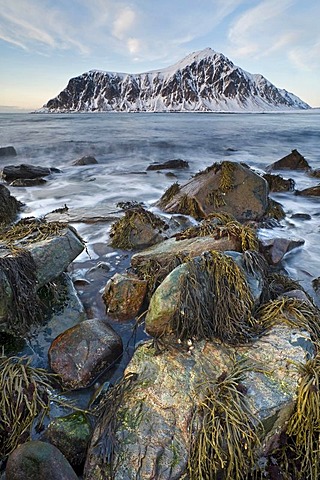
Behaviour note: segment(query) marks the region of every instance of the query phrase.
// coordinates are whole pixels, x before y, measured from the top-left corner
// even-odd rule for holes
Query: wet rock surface
[[[122,342],[120,337],[106,322],[96,319],[92,319],[84,321],[65,331],[55,339],[52,343],[48,353],[50,366],[52,370],[60,375],[64,386],[68,388],[76,389],[88,387],[101,373],[109,367],[116,365],[120,358],[122,353]]]
[[[0,157],[9,156],[15,156],[18,154],[13,146],[7,146],[5,147],[0,147]]]
[[[304,243],[304,239],[277,238],[271,239],[262,239],[260,242],[260,247],[265,257],[268,261],[270,265],[276,265],[280,263],[284,256],[284,255],[288,253],[296,248],[301,247]]]
[[[74,468],[78,467],[84,464],[89,443],[92,433],[92,427],[86,415],[81,412],[76,412],[63,417],[58,417],[51,421],[41,439],[43,441],[47,441],[59,449]]]
[[[72,162],[72,165],[75,166],[83,166],[87,165],[98,164],[98,162],[95,157],[91,156],[84,156]]]
[[[175,160],[170,160],[166,162],[162,163],[158,163],[152,164],[147,167],[147,171],[157,170],[176,169],[184,169],[189,168],[189,164],[187,161],[180,159],[173,159]]]
[[[18,213],[22,206],[22,203],[15,198],[15,197],[11,195],[9,189],[0,183],[0,226],[4,226],[9,224],[16,219]]]
[[[4,167],[2,172],[2,176],[7,182],[11,182],[17,179],[33,179],[38,178],[49,175],[53,173],[60,173],[60,170],[56,168],[51,168],[31,165],[29,164],[22,164],[18,165],[9,165]]]
[[[268,185],[265,179],[245,166],[234,162],[223,162],[220,164],[215,164],[195,176],[188,182],[176,189],[178,191],[168,197],[165,193],[161,199],[155,204],[166,212],[187,214],[191,215],[197,219],[203,218],[207,215],[214,212],[218,212],[231,213],[238,221],[254,220],[258,220],[262,218],[266,211],[268,204]]]
[[[133,275],[116,273],[108,282],[104,290],[103,297],[106,307],[107,314],[112,318],[123,321],[133,319],[139,312],[142,306],[147,290],[147,281],[139,279],[137,276]]]
[[[126,393],[116,417],[115,440],[116,449],[113,474],[115,479],[131,479],[135,478],[164,480],[185,478],[191,438],[190,433],[190,425],[194,416],[194,405],[200,402],[205,390],[211,381],[224,373],[232,364],[232,351],[231,347],[204,342],[197,343],[192,350],[179,351],[179,347],[157,355],[150,341],[138,347],[125,373],[137,376],[130,391]],[[252,370],[247,373],[244,382],[250,407],[258,419],[268,426],[265,441],[277,431],[279,417],[283,422],[288,417],[292,409],[299,380],[299,375],[290,360],[305,362],[308,346],[300,346],[296,340],[297,335],[305,335],[280,324],[251,346],[237,348],[237,355],[248,360],[252,366]],[[102,452],[97,446],[106,433],[102,423],[96,427],[88,454],[84,478],[88,480],[108,478],[111,466],[104,463]],[[262,369],[258,371],[253,366],[258,364]]]
[[[78,480],[78,477],[60,450],[51,444],[39,441],[31,441],[19,446],[9,457],[6,468],[6,480]]]
[[[285,169],[294,170],[301,170],[306,171],[310,170],[310,166],[304,157],[295,149],[292,152],[279,160],[273,163],[267,167],[267,171],[276,170],[287,170]]]

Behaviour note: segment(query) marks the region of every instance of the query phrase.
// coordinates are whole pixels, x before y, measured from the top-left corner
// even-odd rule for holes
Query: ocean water
[[[174,181],[182,183],[192,175],[215,162],[226,160],[244,162],[261,172],[270,164],[296,149],[304,156],[313,169],[320,167],[320,110],[281,114],[214,114],[210,113],[140,114],[0,114],[0,146],[14,145],[18,155],[13,157],[0,158],[0,170],[4,165],[25,163],[58,168],[62,171],[52,175],[44,185],[35,187],[9,187],[13,195],[26,204],[21,216],[41,216],[66,204],[69,208],[82,208],[93,214],[99,209],[104,208],[108,211],[117,210],[116,204],[121,201],[139,201],[151,208],[153,204]],[[292,278],[299,281],[315,299],[319,303],[312,286],[312,280],[320,275],[320,198],[296,196],[292,191],[270,195],[282,204],[287,215],[278,228],[259,230],[260,237],[282,236],[306,240],[304,246],[288,254],[283,261],[283,267]],[[88,286],[79,288],[80,297],[91,315],[105,317],[101,292],[107,281],[115,272],[125,269],[129,262],[126,252],[116,252],[108,245],[110,222],[89,224],[78,223],[74,225],[87,243],[88,253],[81,254],[71,266],[70,271],[74,279],[85,279],[89,281]],[[175,171],[176,178],[168,176],[165,171],[146,171],[148,165],[178,158],[188,161],[190,168],[184,171]],[[275,172],[294,179],[298,190],[320,183],[302,172]],[[72,162],[85,155],[92,155],[98,160],[98,165],[72,166]],[[114,327],[126,340],[130,337],[128,325],[113,323]],[[291,219],[294,213],[307,213],[311,215],[311,220]],[[107,263],[110,269],[96,268],[99,262]],[[137,336],[143,337],[142,328]]]

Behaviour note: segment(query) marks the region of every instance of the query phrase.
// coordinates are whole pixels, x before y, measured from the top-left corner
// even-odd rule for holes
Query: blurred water
[[[41,216],[54,209],[62,207],[66,204],[69,208],[84,207],[94,213],[96,208],[116,209],[117,202],[130,200],[143,201],[149,208],[174,181],[184,182],[193,174],[214,163],[227,159],[246,163],[261,172],[270,164],[296,149],[306,158],[312,168],[320,168],[320,110],[308,112],[265,114],[200,114],[194,113],[172,114],[42,114],[0,114],[0,146],[13,145],[18,153],[16,157],[0,157],[0,170],[4,165],[25,163],[58,168],[62,171],[51,176],[45,185],[34,187],[10,187],[12,194],[25,203],[27,207],[21,216]],[[284,206],[287,216],[280,226],[272,230],[259,230],[260,237],[285,236],[305,239],[305,245],[287,256],[283,264],[290,276],[299,281],[312,294],[311,282],[313,278],[320,276],[320,198],[303,198],[291,192],[271,195]],[[128,265],[129,259],[125,252],[115,252],[108,245],[110,223],[85,224],[74,225],[87,242],[90,258],[85,252],[75,261],[70,270],[74,278],[84,276],[90,280],[90,286],[79,289],[82,300],[87,308],[93,308],[100,315],[104,315],[104,307],[101,300],[101,290],[107,281],[117,270],[121,271]],[[176,171],[177,178],[168,177],[164,172],[146,171],[148,165],[154,162],[162,162],[178,158],[189,161],[190,168],[185,171]],[[300,190],[309,186],[318,184],[319,180],[298,172],[281,172],[285,178],[292,177],[296,182],[296,188]],[[92,155],[98,160],[98,165],[72,166],[72,162],[85,155]],[[99,262],[109,263],[110,270],[101,269],[91,274],[87,272]],[[114,326],[124,338],[128,339],[128,326],[119,324]],[[309,213],[312,220],[291,219],[292,213]]]

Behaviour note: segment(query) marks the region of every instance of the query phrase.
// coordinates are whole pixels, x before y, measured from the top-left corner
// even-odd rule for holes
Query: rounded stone
[[[78,477],[67,460],[57,447],[41,441],[31,441],[21,445],[10,454],[6,468],[6,480],[78,480]]]
[[[95,379],[104,371],[109,367],[114,366],[121,357],[123,348],[121,338],[106,322],[96,319],[86,320],[70,328],[55,338],[51,345],[48,353],[50,366],[54,372],[60,375],[63,385],[68,388],[73,389],[85,388],[92,384]]]

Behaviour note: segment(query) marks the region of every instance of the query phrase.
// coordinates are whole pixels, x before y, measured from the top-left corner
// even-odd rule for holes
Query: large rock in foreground
[[[246,166],[233,162],[223,162],[220,164],[215,164],[196,175],[187,183],[180,187],[176,185],[175,189],[165,193],[156,205],[166,212],[188,214],[198,219],[204,218],[209,214],[215,212],[224,212],[233,215],[238,221],[259,220],[265,215],[268,205],[268,185],[265,179]]]
[[[127,379],[131,374],[136,378],[125,392],[119,409],[112,417],[114,431],[106,430],[111,426],[101,422],[97,424],[87,458],[85,473],[85,480],[101,480],[110,477],[110,465],[106,461],[105,452],[108,448],[114,448],[113,465],[113,479],[118,480],[169,480],[185,478],[191,439],[196,437],[196,429],[200,418],[195,416],[195,409],[204,399],[210,387],[216,382],[221,382],[232,367],[234,354],[239,359],[245,359],[252,367],[245,374],[239,389],[246,393],[246,398],[255,417],[263,423],[265,430],[263,441],[267,442],[275,432],[280,430],[291,412],[295,399],[299,375],[292,361],[306,363],[307,351],[311,344],[308,334],[296,330],[280,324],[252,345],[234,348],[202,341],[192,346],[189,351],[177,348],[168,350],[161,354],[154,349],[150,341],[138,347],[126,371]],[[112,443],[105,446],[106,438]],[[190,434],[191,424],[195,430]],[[107,419],[108,412],[107,407],[105,413]]]

